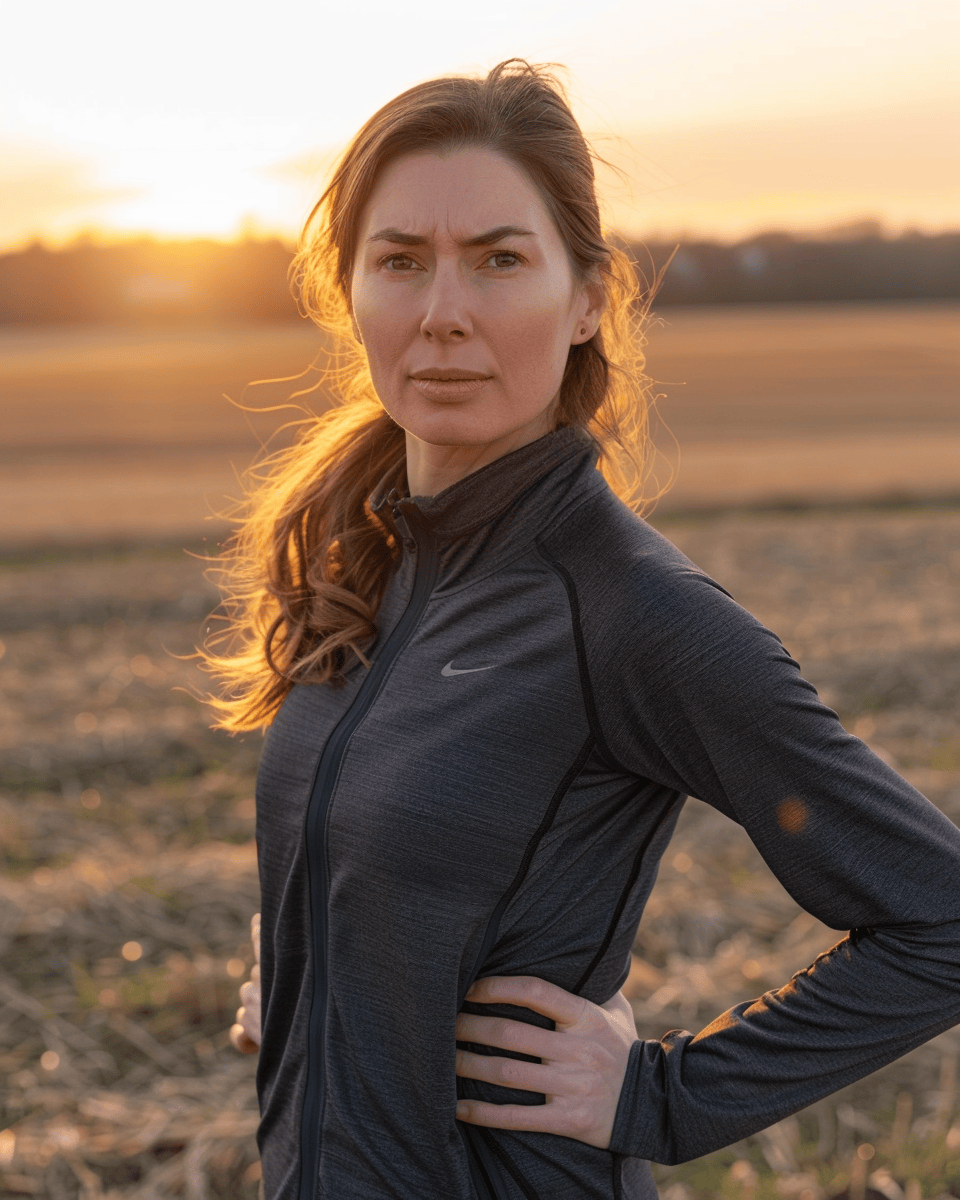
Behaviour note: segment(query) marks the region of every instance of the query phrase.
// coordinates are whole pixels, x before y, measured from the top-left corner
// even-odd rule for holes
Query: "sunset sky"
[[[170,0],[163,6],[134,5],[128,0],[32,0],[7,7],[4,22],[6,53],[0,88],[0,251],[39,237],[57,242],[89,229],[106,236],[147,231],[162,235],[272,233],[294,236],[318,189],[323,169],[369,113],[406,86],[437,74],[481,71],[511,55],[566,64],[575,111],[600,153],[620,167],[627,178],[601,177],[609,223],[629,235],[700,233],[732,238],[765,228],[819,229],[867,217],[879,217],[889,229],[960,227],[960,3],[956,0],[601,0],[487,0],[453,7],[448,1],[304,0]]]

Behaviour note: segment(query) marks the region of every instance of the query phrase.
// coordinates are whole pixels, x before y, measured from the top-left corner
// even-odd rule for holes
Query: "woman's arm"
[[[251,940],[254,952],[255,961],[248,980],[242,984],[239,990],[241,1005],[237,1010],[236,1023],[230,1028],[230,1042],[241,1053],[250,1054],[259,1052],[261,1036],[260,946],[260,913],[255,913],[251,920]]]
[[[829,927],[852,932],[779,989],[737,1005],[696,1034],[675,1030],[659,1040],[631,1044],[608,1148],[663,1163],[685,1161],[749,1135],[886,1064],[960,1021],[960,830],[842,726],[809,685],[779,641],[651,530],[634,549],[623,537],[611,548],[604,545],[605,528],[584,506],[582,530],[564,529],[551,558],[571,597],[594,733],[608,760],[631,773],[706,801],[742,825],[793,898]],[[571,1054],[595,1052],[594,1045],[575,1048],[564,1030],[551,1045],[556,1072],[564,1073]],[[519,1039],[519,1034],[498,1021],[499,1034]]]

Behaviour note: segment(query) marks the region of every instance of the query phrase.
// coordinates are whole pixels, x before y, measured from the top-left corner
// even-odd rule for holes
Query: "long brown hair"
[[[390,569],[398,553],[398,537],[388,512],[375,517],[367,501],[387,471],[402,479],[405,435],[379,405],[363,351],[353,335],[349,298],[359,221],[381,171],[388,162],[414,151],[479,147],[500,153],[522,168],[538,189],[562,237],[577,278],[602,281],[607,302],[599,331],[588,341],[571,347],[556,408],[558,426],[578,426],[595,437],[605,475],[624,500],[638,504],[647,475],[649,381],[644,374],[643,331],[653,290],[641,298],[632,263],[603,236],[596,194],[593,158],[557,81],[546,69],[515,59],[497,65],[485,78],[450,77],[423,82],[391,100],[365,124],[342,155],[327,186],[306,222],[289,277],[301,308],[328,336],[332,359],[321,381],[334,396],[333,408],[304,422],[295,445],[266,457],[250,473],[237,528],[213,568],[224,596],[224,624],[200,653],[204,666],[223,681],[222,695],[211,700],[222,728],[244,730],[268,724],[295,682],[339,684],[377,634],[376,618]]]

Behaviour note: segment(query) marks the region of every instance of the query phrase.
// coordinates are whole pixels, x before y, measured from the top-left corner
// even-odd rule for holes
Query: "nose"
[[[450,269],[439,268],[435,273],[426,296],[426,308],[420,327],[421,334],[428,340],[440,343],[461,341],[470,337],[473,328],[466,289],[458,271],[451,265]]]

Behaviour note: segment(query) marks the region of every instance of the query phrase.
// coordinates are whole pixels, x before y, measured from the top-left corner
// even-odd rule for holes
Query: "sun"
[[[163,177],[144,180],[139,195],[113,206],[109,218],[110,226],[119,231],[132,232],[148,231],[159,237],[209,236],[219,238],[276,235],[288,238],[295,236],[297,223],[302,215],[291,201],[289,185],[273,180],[239,162],[230,170],[221,170],[213,177],[209,174],[194,174],[189,177],[182,170],[175,178]]]

